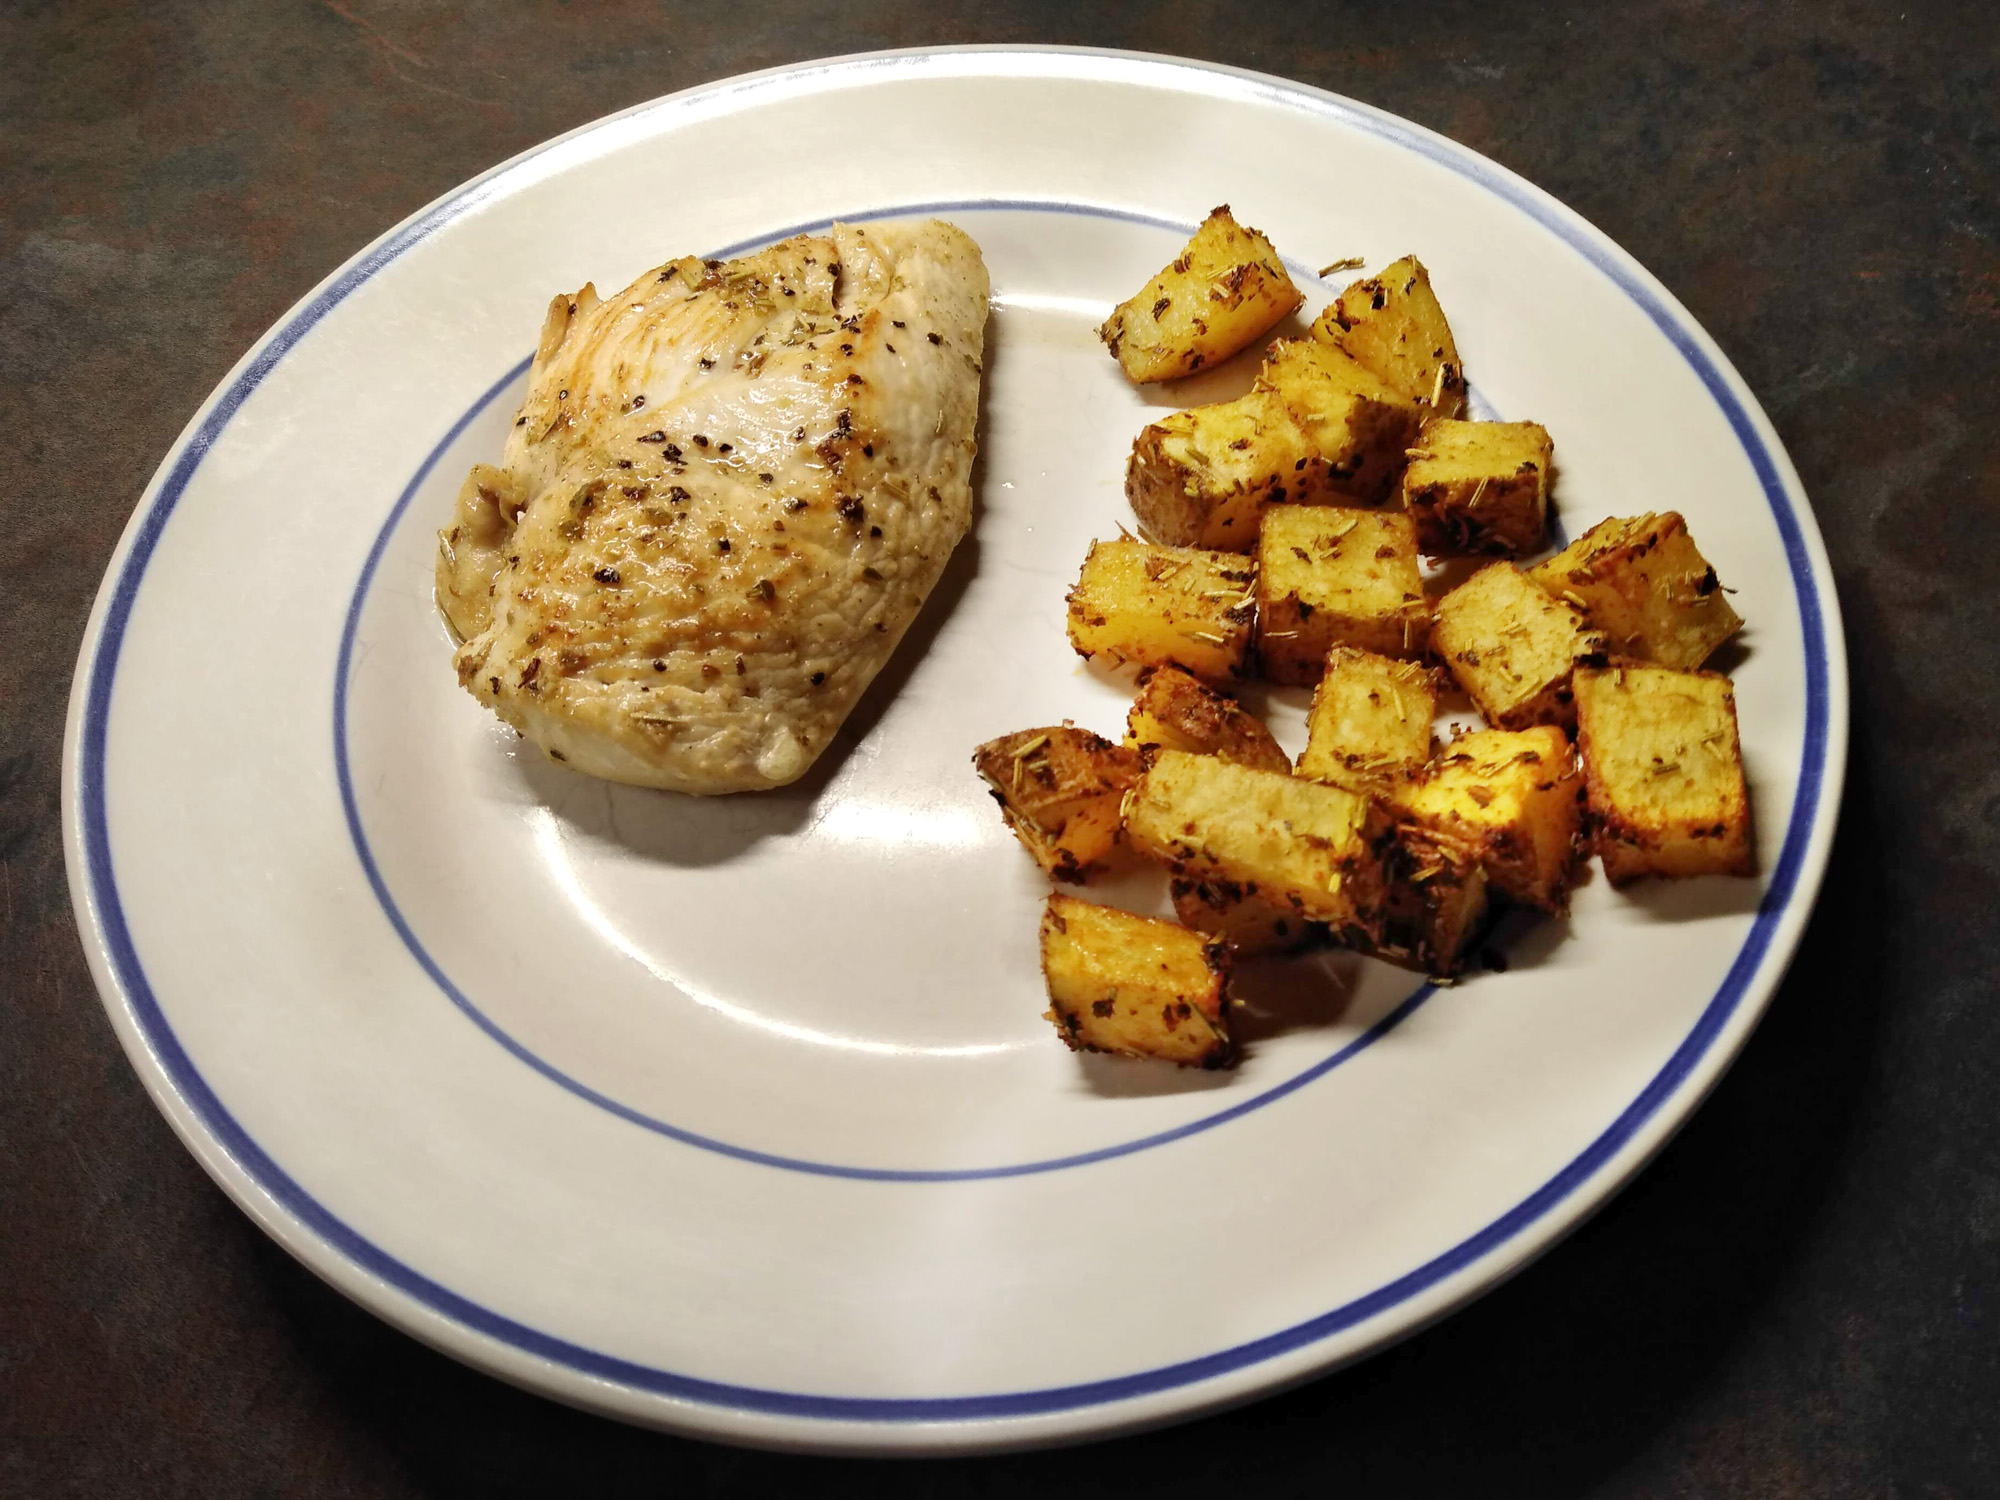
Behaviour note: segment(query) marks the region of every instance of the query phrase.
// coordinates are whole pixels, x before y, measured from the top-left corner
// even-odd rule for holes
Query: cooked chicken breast
[[[609,780],[702,794],[786,785],[808,770],[902,638],[968,527],[989,278],[976,244],[954,226],[936,222],[833,227],[730,262],[683,259],[657,268],[608,301],[588,286],[551,304],[523,403],[499,465],[475,467],[440,538],[436,598],[462,645],[454,657],[460,683],[558,762]]]

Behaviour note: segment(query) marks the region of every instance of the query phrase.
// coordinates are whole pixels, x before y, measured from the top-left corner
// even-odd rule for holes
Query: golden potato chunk
[[[1344,789],[1234,765],[1214,757],[1162,749],[1126,802],[1126,834],[1136,850],[1166,865],[1175,877],[1197,884],[1232,884],[1243,894],[1260,894],[1297,914],[1371,942],[1380,936],[1384,888],[1383,854],[1391,831],[1385,812],[1371,800]]]
[[[1412,255],[1393,263],[1376,276],[1361,279],[1345,290],[1314,322],[1310,331],[1313,338],[1343,350],[1405,396],[1426,406],[1432,416],[1457,417],[1463,406],[1466,382],[1450,327],[1432,289],[1427,270]]]
[[[1576,684],[1579,739],[1595,846],[1614,885],[1646,876],[1681,877],[1712,873],[1743,875],[1754,874],[1748,803],[1731,681],[1720,674],[1635,665],[1578,672]]]
[[[974,755],[975,769],[991,788],[1009,826],[1041,867],[1056,879],[1079,883],[1107,857],[1121,836],[1120,802],[1142,771],[1141,757],[1132,749],[1112,743],[1088,731],[1068,725],[1019,731],[980,745]]]
[[[1722,642],[1738,631],[1743,623],[1727,599],[1715,573],[1696,546],[1679,513],[1604,520],[1551,559],[1530,570],[1528,576],[1545,589],[1588,613],[1593,626],[1607,634],[1612,653],[1688,671],[1700,666]]]
[[[1436,837],[1408,823],[1397,830],[1397,853],[1392,862],[1382,941],[1370,950],[1387,961],[1443,979],[1458,974],[1484,926],[1489,909],[1489,875],[1475,853],[1451,840]]]
[[[1326,466],[1320,487],[1352,503],[1375,505],[1390,497],[1406,461],[1406,452],[1417,432],[1422,409],[1342,351],[1310,339],[1275,341],[1270,347],[1257,384],[1281,400],[1304,435],[1308,447]],[[1294,494],[1296,500],[1309,500],[1306,494]]]
[[[1177,258],[1138,293],[1115,309],[1098,332],[1130,380],[1141,383],[1185,376],[1249,347],[1304,301],[1270,242],[1258,231],[1239,225],[1225,204],[1213,210]]]
[[[1396,812],[1442,846],[1451,846],[1479,861],[1494,888],[1524,903],[1546,910],[1562,911],[1574,876],[1581,832],[1581,782],[1567,736],[1551,725],[1519,731],[1485,730],[1461,735],[1414,781],[1397,788],[1390,801]]]
[[[1231,553],[1157,546],[1130,540],[1094,542],[1068,599],[1068,634],[1074,648],[1087,658],[1102,654],[1113,664],[1178,665],[1205,679],[1222,682],[1241,675],[1253,633],[1255,568],[1250,560]]]
[[[1140,692],[1128,716],[1125,744],[1145,754],[1163,747],[1216,756],[1241,765],[1289,774],[1292,762],[1266,726],[1231,697],[1209,687],[1176,666],[1146,668],[1139,677]]]
[[[1276,683],[1310,684],[1318,680],[1332,647],[1341,643],[1400,658],[1424,655],[1431,627],[1431,607],[1423,591],[1413,524],[1401,513],[1326,506],[1282,506],[1267,512],[1258,550],[1258,643],[1263,675]]]
[[[1184,926],[1222,939],[1234,954],[1250,955],[1293,951],[1326,936],[1325,925],[1303,918],[1288,901],[1269,897],[1260,890],[1224,880],[1200,881],[1176,878],[1169,883],[1176,916]]]
[[[1278,394],[1255,388],[1237,401],[1182,410],[1144,428],[1135,441],[1127,469],[1126,494],[1136,516],[1151,535],[1164,543],[1245,552],[1254,549],[1264,509],[1287,500],[1309,503],[1333,500],[1335,492],[1328,484],[1329,465],[1318,455]]]
[[[1432,419],[1419,432],[1401,483],[1401,501],[1417,525],[1420,550],[1431,556],[1482,554],[1512,557],[1538,552],[1546,539],[1548,486],[1552,464],[1552,443],[1546,429],[1532,422],[1501,423]]]
[[[1370,795],[1384,795],[1390,786],[1419,772],[1430,758],[1438,691],[1437,675],[1426,666],[1344,646],[1331,649],[1312,701],[1308,724],[1309,741],[1298,761],[1297,774]]]
[[[1103,1052],[1211,1069],[1226,1067],[1235,1060],[1224,991],[1229,965],[1227,946],[1175,924],[1051,893],[1040,930],[1041,959],[1051,1003],[1047,1016],[1072,1050]]]
[[[1582,612],[1534,585],[1510,562],[1497,562],[1480,570],[1438,601],[1431,644],[1492,726],[1513,729],[1544,723],[1573,726],[1572,674],[1578,663],[1597,664],[1605,654],[1605,637],[1591,628]]]

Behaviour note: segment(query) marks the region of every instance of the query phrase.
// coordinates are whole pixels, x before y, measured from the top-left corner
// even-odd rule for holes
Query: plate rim
[[[1132,51],[1008,44],[901,49],[824,58],[721,79],[635,105],[534,145],[426,204],[337,267],[258,338],[195,412],[156,470],[111,557],[81,642],[65,731],[62,786],[65,851],[80,937],[104,1006],[144,1085],[193,1156],[262,1229],[323,1279],[395,1326],[489,1373],[574,1405],[696,1435],[764,1445],[846,1451],[983,1451],[1128,1431],[1251,1399],[1377,1351],[1493,1288],[1575,1230],[1666,1144],[1727,1070],[1781,982],[1821,888],[1843,788],[1848,745],[1848,677],[1839,603],[1818,525],[1790,458],[1753,393],[1704,328],[1636,259],[1574,211],[1509,169],[1418,124],[1328,90],[1226,65]],[[1331,116],[1417,151],[1525,210],[1629,294],[1685,357],[1728,419],[1772,505],[1796,585],[1807,658],[1805,757],[1783,843],[1799,842],[1789,890],[1774,882],[1759,910],[1782,895],[1768,929],[1753,925],[1729,972],[1750,963],[1733,1003],[1715,1013],[1729,978],[1646,1089],[1561,1172],[1439,1261],[1485,1237],[1552,1191],[1616,1131],[1620,1138],[1518,1224],[1418,1287],[1281,1349],[1207,1367],[1375,1300],[1434,1263],[1323,1316],[1223,1352],[1156,1371],[1021,1396],[1082,1398],[978,1413],[1010,1398],[840,1398],[796,1396],[673,1376],[679,1391],[621,1381],[619,1370],[654,1373],[586,1350],[588,1363],[563,1359],[564,1341],[523,1328],[550,1353],[496,1333],[451,1308],[485,1312],[356,1236],[322,1207],[319,1225],[274,1180],[320,1206],[243,1132],[184,1055],[179,1058],[197,1088],[176,1074],[172,1028],[156,1036],[127,984],[99,896],[118,902],[107,837],[93,843],[84,752],[93,728],[102,737],[120,638],[113,634],[110,671],[101,671],[108,623],[135,596],[147,557],[186,483],[250,392],[329,310],[413,244],[491,199],[528,162],[556,170],[561,148],[627,121],[826,77],[900,67],[913,70],[1012,58],[979,76],[1103,80],[1076,71],[1077,61],[1120,64],[1122,78]],[[1353,1350],[1323,1348],[1335,1336],[1429,1293],[1430,1304]],[[1812,693],[1814,629],[1819,633],[1820,700]],[[1171,1371],[1187,1373],[1133,1392],[1130,1383]],[[406,1277],[438,1294],[417,1296]]]

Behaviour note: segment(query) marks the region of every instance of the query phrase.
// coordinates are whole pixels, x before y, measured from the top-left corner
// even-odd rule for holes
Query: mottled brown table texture
[[[798,1493],[916,1495],[1036,1493],[1966,1497],[2000,1494],[2000,838],[1999,404],[1993,343],[2000,334],[2000,6],[1973,3],[1332,6],[1184,3],[1091,10],[1064,3],[489,4],[433,0],[211,0],[204,4],[11,3],[0,7],[0,492],[0,912],[0,1210],[0,1495],[164,1497]],[[861,49],[970,41],[1079,43],[1157,50],[1266,70],[1362,98],[1444,132],[1549,188],[1638,255],[1715,335],[1769,409],[1813,496],[1841,591],[1854,676],[1854,757],[1827,889],[1789,980],[1745,1055],[1673,1146],[1587,1228],[1501,1292],[1381,1357],[1268,1402],[1160,1434],[1064,1453],[928,1464],[839,1462],[747,1453],[630,1430],[517,1393],[419,1347],[328,1290],[257,1232],[174,1141],[119,1051],[84,966],[65,888],[57,792],[63,714],[85,615],[113,544],[168,443],[238,355],[304,291],[382,229],[496,160],[614,109],[736,72]]]

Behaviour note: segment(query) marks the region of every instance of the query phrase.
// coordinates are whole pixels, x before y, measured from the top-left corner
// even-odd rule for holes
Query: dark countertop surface
[[[0,430],[10,434],[0,537],[0,872],[0,1493],[25,1497],[544,1494],[1017,1493],[1976,1497],[2000,1494],[2000,650],[2000,245],[2000,8],[1978,0],[1816,5],[1650,0],[1623,5],[1252,6],[1195,0],[1100,9],[1017,0],[709,5],[215,0],[186,6],[20,0],[0,7]],[[325,1287],[251,1226],[176,1142],[121,1055],[84,966],[67,895],[57,809],[63,713],[85,618],[108,556],[147,479],[190,414],[246,347],[302,293],[380,231],[482,168],[554,134],[652,96],[750,69],[882,46],[1055,41],[1154,50],[1265,70],[1352,95],[1444,132],[1551,190],[1633,252],[1693,310],[1759,393],[1813,496],[1842,597],[1853,677],[1854,749],[1826,891],[1788,980],[1742,1058],[1671,1148],[1580,1233],[1499,1292],[1378,1358],[1271,1400],[1169,1431],[1068,1452],[923,1464],[817,1460],[743,1452],[631,1430],[518,1393],[416,1345]]]

